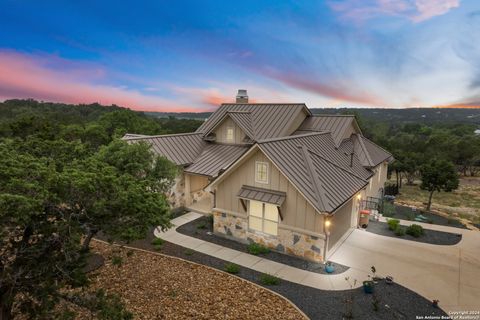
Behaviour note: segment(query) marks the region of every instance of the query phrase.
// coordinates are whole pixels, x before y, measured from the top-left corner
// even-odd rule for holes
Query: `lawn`
[[[108,245],[101,242],[93,241],[93,251],[101,254],[105,259],[105,265],[90,274],[93,288],[104,288],[107,292],[119,294],[128,310],[133,313],[135,319],[231,319],[241,317],[245,319],[304,319],[300,312],[284,299],[273,293],[243,280],[209,268],[174,258],[136,250],[130,250]]]
[[[480,178],[464,178],[460,180],[460,185],[458,189],[452,192],[435,192],[433,196],[432,205],[432,209],[445,213],[449,215],[456,216],[469,220],[473,223],[480,223]],[[396,203],[403,203],[416,206],[420,208],[425,208],[425,204],[428,199],[428,192],[419,188],[420,183],[418,180],[414,186],[403,184],[399,194],[396,199]]]

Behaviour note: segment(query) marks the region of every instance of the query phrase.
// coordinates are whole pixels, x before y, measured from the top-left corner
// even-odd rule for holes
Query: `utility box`
[[[367,228],[369,220],[370,212],[369,210],[361,210],[360,213],[359,226],[361,226],[363,228]]]

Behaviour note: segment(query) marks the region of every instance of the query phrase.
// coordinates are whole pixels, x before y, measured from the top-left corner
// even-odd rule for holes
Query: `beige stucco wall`
[[[242,144],[245,137],[245,133],[244,132],[231,118],[227,117],[214,131],[216,135],[216,142],[221,143],[238,144]],[[234,128],[234,142],[226,140],[227,128],[230,127]]]
[[[385,162],[380,164],[376,167],[372,169],[374,171],[374,175],[370,178],[369,184],[366,188],[366,195],[370,197],[379,197],[379,189],[384,187],[387,177],[388,166],[387,162]]]
[[[247,185],[267,189],[286,192],[286,199],[281,208],[283,219],[280,224],[287,225],[295,228],[302,229],[321,234],[323,233],[323,215],[319,214],[296,189],[262,152],[259,149],[237,168],[227,177],[216,186],[216,207],[224,210],[244,214],[248,213],[243,208],[237,196],[238,192],[243,185]],[[264,184],[255,182],[255,161],[267,162],[269,166],[268,175],[268,184]]]

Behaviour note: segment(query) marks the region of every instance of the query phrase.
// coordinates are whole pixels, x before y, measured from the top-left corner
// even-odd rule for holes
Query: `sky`
[[[52,102],[114,104],[142,111],[192,112],[211,111],[222,102],[234,102],[237,89],[247,89],[251,102],[303,102],[312,108],[337,107],[371,107],[394,108],[448,106],[480,106],[480,0],[342,0],[310,1],[265,0],[219,1],[109,1],[36,1],[0,0],[0,101],[15,98],[30,98]]]

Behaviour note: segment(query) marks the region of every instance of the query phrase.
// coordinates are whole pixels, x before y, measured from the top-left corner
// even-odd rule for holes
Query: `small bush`
[[[388,228],[393,231],[395,231],[397,228],[400,222],[398,219],[388,219],[387,224],[388,224]]]
[[[277,285],[280,283],[280,279],[272,275],[268,274],[262,274],[261,278],[260,279],[261,283],[265,285]]]
[[[123,261],[123,258],[120,256],[113,256],[112,259],[112,264],[118,266],[122,265]]]
[[[398,236],[404,236],[405,234],[405,228],[401,227],[402,226],[397,226],[397,227],[395,231],[395,235]]]
[[[151,242],[154,247],[154,250],[159,251],[161,250],[163,245],[165,241],[163,239],[159,238],[156,238]]]
[[[184,252],[185,255],[189,256],[193,255],[194,251],[190,249],[186,249]]]
[[[200,221],[202,222],[199,222],[196,226],[197,229],[206,229],[207,225],[205,221]]]
[[[266,254],[270,252],[270,250],[266,247],[256,243],[252,243],[248,245],[247,249],[248,253],[255,255],[264,254]]]
[[[232,274],[238,274],[240,270],[240,267],[237,265],[233,263],[229,263],[224,266],[224,271],[225,271]]]
[[[412,224],[406,229],[406,233],[412,236],[417,238],[424,234],[424,230],[422,226],[416,224]]]
[[[383,204],[383,206],[382,215],[386,217],[393,217],[395,214],[395,208],[393,204],[387,201],[386,200]]]

